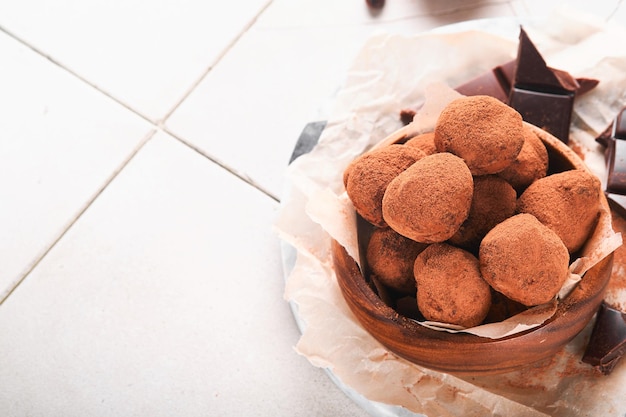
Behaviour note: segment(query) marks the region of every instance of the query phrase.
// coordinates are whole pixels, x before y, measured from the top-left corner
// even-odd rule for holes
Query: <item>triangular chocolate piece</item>
[[[575,93],[579,86],[575,78],[566,72],[549,68],[541,55],[524,30],[520,27],[520,32],[515,80],[509,96],[509,105],[519,112],[525,121],[547,131],[564,142],[568,143],[571,118]]]
[[[517,66],[515,76],[515,85],[522,87],[538,87],[544,90],[550,91],[554,89],[559,90],[564,89],[563,85],[553,70],[548,67],[545,61],[523,28],[520,28],[520,32],[518,49]]]
[[[577,83],[578,81],[579,87],[576,91],[576,95],[579,96],[584,94],[588,92],[594,88],[599,84],[599,80],[595,79],[585,78],[576,78]]]

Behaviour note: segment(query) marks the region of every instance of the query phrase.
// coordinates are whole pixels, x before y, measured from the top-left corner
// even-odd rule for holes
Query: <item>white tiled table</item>
[[[380,15],[370,14],[363,1],[300,0],[184,1],[58,1],[29,0],[0,2],[0,330],[0,416],[356,416],[365,414],[329,380],[326,374],[292,351],[299,332],[282,294],[284,285],[279,242],[271,228],[279,207],[283,171],[301,130],[308,121],[324,119],[351,59],[368,36],[378,30],[412,33],[463,20],[500,16],[529,16],[546,13],[546,0],[482,1],[389,0]],[[626,8],[620,0],[588,2],[581,0],[567,3],[604,19],[626,24]]]

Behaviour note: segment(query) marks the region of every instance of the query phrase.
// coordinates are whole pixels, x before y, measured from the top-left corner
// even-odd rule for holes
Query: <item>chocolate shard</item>
[[[615,139],[622,139],[622,140],[626,139],[626,106],[618,114],[613,124],[612,131],[612,137]]]
[[[515,75],[515,84],[521,86],[530,86],[534,88],[538,87],[551,90],[555,89],[560,90],[564,89],[561,82],[553,70],[548,67],[545,61],[533,43],[524,29],[520,28],[519,42],[518,46],[517,65]]]
[[[400,119],[403,125],[405,125],[405,126],[409,124],[413,121],[413,119],[417,112],[417,110],[409,108],[405,108],[400,110]]]
[[[599,143],[604,147],[608,147],[613,139],[612,137],[614,122],[612,122],[608,127],[595,138],[595,141]]]
[[[547,131],[566,143],[569,139],[569,131],[575,94],[580,85],[571,75],[566,72],[549,68],[541,55],[524,30],[521,27],[518,48],[517,65],[515,73],[514,84],[509,97],[509,105],[517,110],[522,116],[524,120]]]
[[[606,188],[607,193],[613,193],[622,195],[626,195],[626,141],[622,140],[613,140],[609,145],[610,149],[606,150],[609,154],[608,169],[608,174]]]
[[[548,67],[550,71],[552,71],[555,75],[559,81],[561,87],[566,90],[575,93],[580,90],[581,87],[577,79],[570,74],[568,72]]]
[[[494,68],[490,71],[483,74],[455,88],[455,90],[461,94],[468,96],[479,95],[488,95],[497,99],[507,104],[510,90],[512,85],[515,66],[515,60],[509,62]]]
[[[612,208],[619,213],[622,217],[626,217],[626,106],[618,114],[613,121],[595,140],[605,146],[605,158],[607,166],[606,195],[608,201]]]
[[[456,87],[456,91],[466,96],[485,95],[493,97],[514,108],[521,113],[525,120],[548,131],[565,142],[568,141],[574,98],[591,91],[600,82],[595,79],[574,77],[565,71],[548,67],[545,61],[524,30],[520,27],[520,39],[517,58],[500,65]],[[405,125],[411,121],[419,107],[413,109],[403,109],[400,114],[400,118]]]
[[[525,121],[545,130],[566,143],[569,141],[569,133],[575,93],[561,92],[552,92],[532,90],[526,88],[515,86],[512,90],[509,104],[520,113]]]
[[[576,91],[576,96],[580,96],[590,91],[594,88],[599,84],[599,80],[595,79],[585,78],[576,78],[577,84],[578,82],[579,87]]]
[[[582,361],[595,367],[601,371],[605,375],[611,373],[621,358],[626,352],[626,314],[609,306],[603,302],[598,311],[596,321],[586,350],[583,356]]]

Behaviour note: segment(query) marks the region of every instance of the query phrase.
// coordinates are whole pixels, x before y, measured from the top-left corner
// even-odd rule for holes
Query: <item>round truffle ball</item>
[[[391,228],[400,234],[415,241],[426,243],[442,242],[454,235],[468,216],[471,204],[473,189],[473,178],[463,160],[449,153],[438,153],[422,158],[391,181],[384,195],[382,205],[383,218]]]
[[[383,284],[404,294],[410,294],[415,295],[416,286],[413,271],[413,267],[415,259],[420,252],[426,248],[426,244],[420,243],[407,238],[399,234],[390,228],[378,228],[373,231],[366,250],[367,262],[371,270]]]
[[[518,199],[517,212],[532,214],[542,223],[554,231],[561,239],[571,254],[580,249],[593,229],[597,220],[599,212],[601,187],[599,179],[588,171],[579,169],[566,171],[550,175],[540,179],[531,184]]]
[[[512,164],[497,174],[512,185],[515,190],[519,193],[523,192],[526,188],[536,180],[546,176],[548,167],[548,153],[546,147],[538,136],[528,127],[524,125],[524,144],[519,154]]]
[[[516,111],[493,97],[479,95],[456,99],[443,109],[436,123],[434,140],[437,150],[441,152],[450,152],[460,157],[465,161],[473,175],[493,174],[502,171],[516,159],[524,143],[523,124],[521,115]]]
[[[348,167],[344,173],[347,193],[357,212],[366,220],[376,226],[382,227],[386,225],[382,215],[382,199],[388,184],[400,173],[426,155],[420,149],[399,145],[389,145],[364,154],[355,159]]]
[[[488,175],[486,176],[474,177],[474,187],[472,203],[468,217],[455,234],[449,239],[449,243],[456,245],[476,253],[483,237],[496,225],[514,214],[516,209],[517,197],[516,191],[513,188],[506,180],[494,175]]]
[[[435,145],[434,138],[434,132],[426,132],[428,133],[423,133],[409,139],[405,144],[407,146],[416,147],[420,149],[427,155],[437,153],[437,149]]]
[[[462,249],[443,243],[429,246],[418,255],[415,261],[414,270],[417,286],[417,302],[419,310],[427,320],[459,325],[467,328],[479,325],[487,315],[491,304],[491,290],[489,285],[481,278],[478,259],[470,253]]]
[[[528,309],[528,307],[516,301],[510,299],[492,288],[491,295],[491,306],[487,315],[483,322],[484,324],[489,323],[501,322]]]
[[[513,216],[494,227],[482,240],[479,251],[480,270],[483,278],[495,289],[507,297],[524,305],[531,306],[547,303],[555,297],[568,276],[569,252],[557,234],[537,220],[533,215],[524,213]]]

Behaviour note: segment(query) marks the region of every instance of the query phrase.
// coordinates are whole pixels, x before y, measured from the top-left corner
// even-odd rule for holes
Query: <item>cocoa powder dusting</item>
[[[437,153],[437,149],[435,145],[434,138],[434,132],[426,132],[409,139],[405,144],[407,146],[416,147],[422,150],[427,155]]]
[[[626,311],[626,247],[622,244],[614,253],[614,260],[612,274],[605,297],[605,302],[610,306],[621,311]],[[620,232],[624,236],[626,236],[626,220],[613,210],[611,210],[613,228],[616,232]]]
[[[539,222],[532,214],[519,214],[509,218],[492,229],[485,237],[481,243],[479,252],[480,268],[483,278],[497,291],[509,298],[527,306],[537,305],[549,302],[558,292],[567,277],[569,261],[569,255],[566,247],[556,234],[550,229]]]
[[[425,155],[421,150],[401,145],[391,145],[362,155],[350,164],[344,173],[344,181],[347,193],[358,213],[369,222],[377,226],[382,227],[386,225],[382,215],[382,199],[388,185],[396,176]]]
[[[442,242],[453,236],[469,214],[473,191],[473,179],[467,166],[461,159],[449,153],[438,153],[422,158],[395,178],[388,186],[383,198],[382,207],[383,218],[387,224],[400,234],[416,241],[426,243]]]
[[[527,188],[518,200],[518,212],[532,214],[541,222],[555,232],[563,241],[571,254],[581,248],[595,225],[599,213],[600,193],[600,181],[596,176],[584,170],[570,170],[545,177],[537,180]]]
[[[516,111],[493,97],[485,96],[472,96],[457,99],[451,102],[441,113],[435,127],[435,144],[438,151],[454,153],[465,161],[473,175],[493,174],[501,171],[507,167],[516,159],[524,143],[524,130],[521,115]]]

